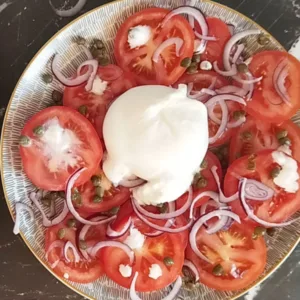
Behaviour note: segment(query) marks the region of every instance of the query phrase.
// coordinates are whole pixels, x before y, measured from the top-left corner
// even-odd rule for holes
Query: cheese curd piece
[[[119,271],[123,277],[127,278],[131,276],[132,274],[132,269],[129,265],[125,265],[121,264],[119,267]]]
[[[138,26],[131,28],[128,34],[128,42],[131,49],[145,45],[149,40],[151,36],[151,29],[149,26],[145,25],[138,25]]]
[[[94,80],[93,83],[91,92],[97,95],[98,95],[102,96],[107,87],[108,83],[109,82],[103,81],[102,81],[100,77],[97,75]]]
[[[187,85],[179,85],[178,89],[162,86],[143,86],[134,88],[126,92],[113,102],[109,109],[104,121],[103,133],[108,154],[103,166],[104,173],[114,185],[118,185],[121,180],[134,175],[147,181],[144,185],[133,189],[133,195],[140,204],[156,204],[173,201],[187,191],[206,153],[208,146],[208,124],[206,107],[200,102],[187,98]]]
[[[292,158],[288,156],[284,153],[279,151],[275,151],[273,152],[272,153],[272,157],[275,163],[279,164],[282,169],[277,177],[273,179],[274,183],[278,186],[284,189],[286,192],[291,193],[295,193],[297,192],[299,188],[299,184],[298,182],[299,178],[298,169],[298,163]]]
[[[145,240],[145,236],[137,229],[136,228],[132,228],[130,229],[130,233],[129,235],[124,242],[126,244],[132,249],[141,249],[143,246]]]
[[[156,280],[157,279],[162,276],[162,271],[161,267],[157,264],[152,264],[150,268],[149,269],[149,277]]]

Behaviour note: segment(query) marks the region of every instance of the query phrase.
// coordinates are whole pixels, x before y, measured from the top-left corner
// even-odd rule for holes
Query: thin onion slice
[[[273,197],[274,193],[275,193],[273,189],[260,182],[256,180],[250,179],[248,179],[246,183],[244,191],[246,199],[250,200],[259,201],[265,201]]]
[[[94,59],[93,60],[89,60],[84,62],[79,66],[78,70],[80,70],[85,66],[91,66],[92,68],[92,72],[91,72],[86,85],[85,88],[86,91],[91,91],[93,86],[93,83],[97,74],[98,68],[98,61]]]
[[[242,97],[246,96],[248,91],[242,88],[236,87],[238,86],[229,85],[227,86],[225,86],[219,89],[217,89],[215,90],[217,94],[234,94],[238,96]]]
[[[183,265],[184,266],[188,267],[194,274],[195,276],[195,282],[198,282],[200,278],[198,270],[194,264],[189,260],[185,259]]]
[[[194,211],[194,207],[197,202],[202,198],[205,197],[209,197],[215,201],[215,203],[218,203],[219,201],[219,196],[216,192],[210,191],[207,191],[200,193],[193,201],[190,207],[190,213],[189,218],[191,219],[195,219],[193,211]],[[202,210],[202,207],[201,208]]]
[[[235,27],[235,25],[231,24],[227,24],[228,29],[232,37],[234,35]]]
[[[106,247],[116,247],[123,250],[128,256],[130,260],[130,264],[133,264],[134,260],[134,251],[127,245],[121,242],[117,241],[104,241],[97,243],[92,249],[90,254],[92,257],[96,257],[98,251],[103,248]]]
[[[49,2],[52,8],[57,15],[61,17],[70,17],[74,16],[80,12],[86,4],[87,0],[78,0],[78,1],[75,6],[74,6],[71,8],[66,10],[62,9],[56,9],[53,4],[52,1],[52,0],[49,1]]]
[[[67,262],[71,262],[71,261],[68,257],[68,250],[70,249],[72,250],[74,255],[75,263],[78,263],[81,259],[78,249],[69,241],[65,244],[64,249],[64,255],[65,259]]]
[[[127,179],[123,179],[119,184],[119,185],[124,187],[131,188],[137,187],[145,183],[145,180],[138,178],[134,179],[131,179],[133,180]]]
[[[283,59],[278,65],[275,70],[273,76],[273,84],[275,89],[278,94],[286,104],[290,105],[290,98],[288,94],[287,90],[284,83],[285,83],[286,78],[288,75],[289,74],[288,69],[288,65],[287,60]]]
[[[242,84],[252,84],[260,82],[263,78],[263,76],[262,76],[258,78],[253,78],[252,76],[252,79],[244,79],[240,78],[237,74],[237,76],[233,76],[233,79],[238,82]]]
[[[246,122],[246,118],[247,117],[243,116],[241,117],[237,120],[232,122],[228,122],[227,127],[228,128],[235,128],[240,126]]]
[[[223,76],[232,76],[237,75],[238,72],[237,67],[234,63],[229,70],[224,71],[220,70],[218,66],[218,62],[216,60],[214,63],[213,61],[213,66],[215,71],[219,74]]]
[[[218,38],[211,36],[205,36],[201,34],[200,34],[196,31],[194,31],[195,36],[200,39],[202,40],[209,41],[217,41],[218,39]]]
[[[210,263],[211,263],[209,259],[201,253],[202,252],[198,249],[196,241],[196,237],[197,233],[203,224],[209,220],[215,217],[218,217],[227,216],[233,219],[237,222],[240,223],[240,219],[238,215],[230,211],[224,210],[216,210],[214,211],[209,213],[199,218],[198,220],[193,226],[190,233],[189,238],[190,244],[192,249],[198,257]]]
[[[132,221],[131,223],[131,217],[130,217],[124,226],[121,231],[116,231],[111,228],[111,223],[109,223],[107,228],[106,235],[111,238],[115,238],[123,236],[128,230],[131,225]]]
[[[213,106],[217,104],[219,102],[228,100],[229,101],[234,101],[243,105],[247,105],[246,104],[245,100],[241,97],[235,95],[229,94],[220,94],[222,95],[217,95],[213,97],[207,102],[205,103],[206,107]]]
[[[60,261],[60,260],[63,256],[63,249],[65,245],[65,243],[61,240],[56,240],[52,243],[51,243],[45,255],[46,260],[49,262],[49,255],[52,250],[56,248],[58,248],[60,249],[60,253],[59,257],[61,257],[52,264],[49,266],[53,269],[57,266]]]
[[[29,213],[30,217],[30,219],[31,223],[34,219],[34,214],[32,208],[27,205],[23,203],[19,202],[17,202],[15,206],[16,217],[15,218],[15,223],[13,231],[14,234],[16,235],[20,233],[20,228],[19,230],[20,223],[20,219],[21,213],[22,211],[26,211]]]
[[[242,53],[245,48],[245,45],[244,44],[240,44],[236,46],[238,47],[237,48],[232,59],[232,63],[235,64],[236,64]]]
[[[182,47],[184,42],[183,39],[177,37],[173,37],[166,40],[159,45],[155,51],[153,55],[152,60],[156,63],[158,62],[160,55],[165,49],[166,48],[174,44],[175,44],[176,52],[176,56],[179,57],[180,55],[180,51]]]

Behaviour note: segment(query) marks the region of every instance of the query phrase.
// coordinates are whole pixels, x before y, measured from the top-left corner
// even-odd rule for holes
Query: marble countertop
[[[34,55],[52,35],[72,20],[72,18],[61,18],[55,15],[50,6],[48,0],[0,0],[0,89],[1,93],[0,102],[0,117],[2,122],[6,107],[14,87],[23,70]],[[0,300],[74,299],[78,300],[83,298],[76,294],[60,283],[37,261],[20,238],[12,233],[13,224],[7,208],[1,188],[0,199],[1,236],[0,241]],[[300,35],[300,0],[218,0],[217,2],[227,5],[246,15],[257,22],[265,28],[274,36],[288,49]],[[300,299],[300,245],[273,276],[241,298],[247,300],[257,299],[261,300],[274,299],[284,300],[289,299],[295,300]],[[111,1],[95,0],[89,0],[83,10],[81,14],[93,8]],[[59,6],[66,2],[74,5],[75,1],[53,0],[53,3]]]

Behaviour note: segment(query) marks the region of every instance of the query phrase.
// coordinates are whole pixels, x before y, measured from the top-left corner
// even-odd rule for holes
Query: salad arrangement
[[[217,18],[206,16],[199,10],[188,5],[171,11],[160,8],[150,8],[132,15],[121,26],[115,39],[114,52],[117,65],[109,64],[103,43],[96,39],[88,49],[83,38],[76,39],[86,53],[88,60],[82,64],[72,78],[66,78],[58,67],[60,58],[57,53],[52,62],[53,75],[65,86],[63,95],[53,90],[53,99],[58,102],[63,99],[63,106],[53,106],[39,112],[27,122],[21,134],[20,149],[25,174],[39,190],[30,194],[30,198],[41,214],[46,231],[45,240],[46,260],[57,275],[74,282],[89,283],[106,274],[113,281],[130,290],[130,299],[140,299],[136,292],[149,292],[161,289],[174,283],[171,293],[163,299],[174,299],[182,285],[192,288],[199,283],[218,290],[232,291],[246,288],[262,274],[266,264],[267,250],[263,234],[273,234],[276,227],[287,226],[296,220],[293,216],[300,208],[299,167],[297,148],[299,141],[299,128],[289,120],[300,107],[300,64],[294,57],[283,51],[263,51],[270,39],[257,30],[235,31],[234,27]],[[103,170],[107,140],[103,134],[103,123],[111,105],[121,95],[135,87],[150,85],[172,86],[175,90],[185,83],[189,100],[204,102],[208,114],[209,148],[186,193],[173,201],[144,205],[132,196],[136,188],[145,185],[148,180],[134,176],[125,178],[116,185],[111,182]],[[247,46],[243,39],[250,36],[262,46],[262,51],[246,58],[243,52]],[[27,210],[34,219],[32,208],[17,202],[15,233],[18,233],[20,211]],[[57,198],[64,199],[62,211],[56,214]],[[52,80],[49,74],[43,80]],[[46,206],[51,213],[46,214]]]

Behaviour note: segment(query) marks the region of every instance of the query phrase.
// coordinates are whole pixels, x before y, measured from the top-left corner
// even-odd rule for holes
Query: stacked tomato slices
[[[45,195],[40,191],[31,193],[30,197],[42,215],[43,225],[47,227],[45,241],[46,260],[58,276],[78,283],[91,283],[104,274],[123,287],[129,288],[131,299],[140,299],[135,292],[149,292],[164,288],[174,283],[173,289],[165,299],[173,299],[183,284],[200,283],[217,290],[233,291],[245,288],[259,278],[266,265],[267,249],[263,235],[273,228],[287,226],[297,219],[289,220],[300,208],[300,155],[298,151],[300,144],[300,129],[290,119],[300,107],[300,63],[285,51],[263,50],[263,45],[271,42],[258,30],[248,30],[239,32],[218,18],[208,17],[194,7],[184,6],[171,11],[161,8],[149,8],[130,16],[120,27],[113,47],[117,65],[99,66],[86,49],[89,59],[78,68],[77,75],[69,79],[59,71],[56,56],[53,63],[53,73],[65,86],[62,106],[50,107],[33,116],[23,128],[20,148],[24,170],[34,185],[57,195],[57,191],[64,191],[64,207],[59,215],[50,219],[46,214],[42,202]],[[110,104],[121,94],[134,86],[149,84],[174,86],[186,83],[191,101],[202,101],[206,105],[209,118],[209,149],[188,191],[177,200],[157,206],[141,206],[131,195],[131,189],[145,182],[139,178],[132,178],[115,187],[110,183],[101,169],[104,148],[102,124]],[[128,33],[137,26],[148,26],[152,31],[145,44],[132,48],[128,42]],[[280,173],[288,167],[274,159],[275,152],[293,165],[294,181],[293,189],[279,182]],[[252,43],[258,43],[262,50],[245,59],[247,45],[243,43],[245,37],[252,37]],[[96,95],[91,89],[97,75],[100,79],[103,92]],[[154,265],[160,271],[154,277],[150,270]],[[53,135],[56,139],[55,146],[49,140]],[[120,266],[126,268],[127,272],[120,272]]]

